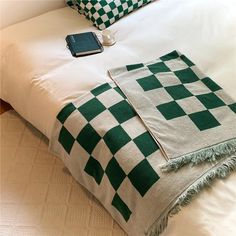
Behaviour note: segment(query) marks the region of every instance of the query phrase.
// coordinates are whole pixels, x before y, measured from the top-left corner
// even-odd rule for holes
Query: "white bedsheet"
[[[51,132],[55,118],[58,112],[65,104],[82,95],[95,86],[110,80],[107,74],[109,68],[151,60],[175,49],[179,50],[191,59],[207,74],[220,85],[236,100],[236,2],[232,0],[225,1],[217,0],[159,0],[122,19],[109,28],[116,33],[117,43],[111,47],[106,47],[104,53],[81,58],[73,58],[67,48],[64,39],[66,35],[83,31],[95,30],[88,21],[74,11],[68,8],[59,9],[5,29],[1,33],[1,92],[0,97],[7,101],[26,119],[43,133],[50,138]],[[217,181],[214,189],[203,192],[194,202],[175,217],[170,220],[168,228],[163,235],[168,236],[219,236],[231,236],[236,235],[236,173],[224,181]]]

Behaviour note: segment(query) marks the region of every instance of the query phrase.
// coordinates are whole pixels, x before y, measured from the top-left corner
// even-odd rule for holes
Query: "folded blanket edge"
[[[185,165],[189,164],[193,165],[197,165],[202,163],[205,162],[216,162],[216,161],[224,158],[227,156],[229,157],[233,155],[236,155],[236,138],[235,138],[207,147],[203,149],[187,154],[170,160],[165,164],[161,167],[162,171],[165,172],[176,171]]]
[[[181,211],[183,207],[187,206],[197,194],[199,194],[204,188],[208,187],[212,184],[214,180],[219,179],[223,179],[229,176],[232,172],[236,171],[236,155],[227,158],[223,161],[215,166],[202,176],[185,190],[177,199],[174,203],[170,205],[166,211],[162,214],[162,216],[157,219],[148,230],[145,235],[148,236],[158,236],[164,231],[168,224],[168,219]]]

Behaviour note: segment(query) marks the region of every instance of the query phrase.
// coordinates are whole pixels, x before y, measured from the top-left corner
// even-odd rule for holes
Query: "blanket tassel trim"
[[[157,236],[162,233],[167,226],[168,222],[168,218],[171,217],[181,211],[182,207],[183,207],[187,206],[196,195],[202,190],[206,187],[209,187],[215,179],[223,179],[230,175],[232,171],[236,171],[236,156],[231,156],[233,157],[228,158],[219,165],[209,171],[204,175],[197,181],[186,190],[182,193],[175,203],[165,212],[163,214],[159,219],[155,221],[153,225],[151,226],[146,234],[146,236]]]
[[[232,139],[225,142],[206,148],[193,153],[187,154],[183,156],[175,158],[175,159],[169,161],[160,168],[165,172],[176,171],[182,167],[187,164],[196,165],[200,164],[204,162],[215,162],[226,157],[229,157],[236,154],[236,139]]]

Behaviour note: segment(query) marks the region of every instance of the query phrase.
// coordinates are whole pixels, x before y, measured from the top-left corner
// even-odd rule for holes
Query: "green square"
[[[165,87],[166,91],[171,95],[174,100],[182,99],[185,98],[193,96],[191,92],[184,87],[186,86],[180,85],[177,85],[173,86]]]
[[[115,17],[115,21],[119,20],[120,18],[119,14],[118,14],[113,17]]]
[[[71,7],[75,6],[74,5],[74,4],[73,0],[66,0],[66,4]]]
[[[127,222],[129,220],[130,216],[132,213],[128,207],[124,202],[119,196],[117,193],[116,193],[112,201],[112,205],[118,210],[125,220]]]
[[[133,9],[137,9],[139,7],[138,4],[139,3],[134,3],[133,5]]]
[[[169,120],[180,117],[185,116],[186,114],[182,108],[174,101],[167,103],[159,105],[158,107],[157,105],[157,108],[167,120]]]
[[[95,23],[96,21],[96,20],[92,15],[91,18],[87,17],[88,20],[90,20]]]
[[[215,118],[209,111],[203,111],[195,113],[189,115],[190,118],[198,128],[201,131],[209,129],[214,128],[220,125],[220,124]]]
[[[104,171],[100,163],[95,159],[94,159],[91,155],[85,167],[84,171],[91,176],[92,176],[98,185],[100,184],[104,174]]]
[[[91,89],[91,93],[95,96],[98,96],[99,95],[110,89],[111,89],[111,88],[110,84],[106,83],[104,84],[103,84],[97,87],[92,90]]]
[[[189,67],[194,66],[194,63],[185,56],[183,55],[180,56],[180,57]]]
[[[172,71],[164,64],[166,63],[160,62],[153,64],[147,66],[152,73],[154,74],[162,72],[167,72]]]
[[[113,18],[114,15],[112,11],[108,12],[105,14],[107,15],[109,19]]]
[[[137,81],[141,87],[142,87],[144,91],[147,91],[163,87],[161,83],[159,81],[155,76],[156,75],[150,75],[152,76],[148,76],[140,79],[137,79]]]
[[[136,116],[136,114],[132,107],[130,105],[126,100],[122,100],[122,101],[114,105],[108,109],[120,124],[130,119],[135,116]]]
[[[128,7],[131,7],[133,5],[133,1],[127,1]]]
[[[208,77],[207,77],[203,79],[202,78],[202,82],[213,92],[223,89],[212,80]]]
[[[95,21],[98,26],[102,24],[103,24],[103,22],[102,18],[98,17],[100,18],[95,19],[94,21],[94,23]]]
[[[60,124],[64,124],[64,123],[66,120],[76,108],[73,104],[74,103],[70,103],[68,104],[61,110],[57,116],[57,119],[62,123]]]
[[[111,10],[112,10],[116,8],[116,3],[113,1],[108,4],[110,6]]]
[[[175,73],[175,74],[183,84],[186,83],[190,83],[195,82],[199,80],[198,76],[190,69],[192,68],[188,68],[186,69],[185,69],[173,72]]]
[[[130,71],[138,69],[144,67],[144,64],[141,63],[139,64],[127,65],[126,68],[129,72]]]
[[[115,190],[117,190],[125,178],[126,176],[125,172],[123,170],[118,163],[114,157],[109,161],[109,162],[106,168],[105,173],[106,173],[111,184]]]
[[[61,144],[68,154],[70,154],[71,149],[74,143],[75,139],[70,133],[63,125],[62,128],[61,128],[58,140]]]
[[[125,10],[124,8],[123,14],[126,15],[130,12],[129,11],[127,7]]]
[[[236,113],[236,103],[229,105],[230,109],[235,113]]]
[[[213,93],[210,93],[206,94],[198,95],[196,96],[199,100],[207,109],[211,109],[219,107],[226,105],[220,98]]]
[[[90,121],[97,116],[107,108],[96,98],[93,98],[78,108],[78,109],[87,120]]]
[[[95,0],[97,1],[94,0],[90,2],[93,2],[94,6],[98,1],[100,3],[102,7],[106,7],[104,6],[108,5],[107,1],[101,1]],[[89,0],[86,1],[89,2]]]
[[[172,52],[165,55],[159,58],[163,61],[169,61],[167,60],[177,59],[179,57],[179,53],[178,55],[177,51],[172,51]]]
[[[114,155],[116,152],[130,141],[131,141],[131,139],[125,131],[121,126],[116,126],[107,132],[103,138],[106,144],[109,148],[112,154]]]
[[[104,15],[106,13],[103,8],[100,8],[97,12],[99,15],[100,16]],[[96,11],[95,9],[95,12],[91,12],[91,9],[90,11],[93,15]]]
[[[159,149],[159,147],[156,143],[152,137],[149,132],[145,132],[137,137],[133,140],[134,142],[143,154],[146,157],[153,153],[157,150]]]
[[[81,146],[82,146],[90,155],[98,143],[101,139],[101,137],[99,135],[90,124],[87,124],[81,131],[77,137],[76,139]]]
[[[119,5],[117,8],[119,13],[123,12],[123,8],[122,5]]]
[[[103,22],[106,27],[105,28],[109,27],[111,24],[110,20],[105,21],[107,22]]]
[[[159,180],[160,177],[158,175],[153,169],[149,163],[145,158],[144,160],[139,163],[128,175],[129,178],[134,187],[135,187],[142,197],[146,194],[146,193],[153,185],[155,183]]]
[[[89,11],[92,15],[98,11],[95,9],[97,8],[92,7],[91,8]],[[97,12],[100,12],[99,13],[99,15],[104,14],[102,13],[104,12],[100,11],[102,8]],[[103,10],[103,11],[104,11],[105,10]]]

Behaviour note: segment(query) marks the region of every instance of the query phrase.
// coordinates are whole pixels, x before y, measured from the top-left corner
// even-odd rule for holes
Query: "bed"
[[[142,61],[149,61],[176,49],[187,55],[199,66],[201,70],[212,78],[221,86],[236,100],[236,46],[235,42],[236,38],[235,30],[236,26],[236,5],[234,1],[223,2],[210,0],[206,1],[201,0],[187,1],[179,0],[174,2],[169,0],[153,2],[118,21],[109,28],[115,33],[117,43],[111,47],[106,47],[103,53],[87,57],[73,58],[65,45],[65,35],[75,33],[89,31],[99,32],[89,21],[75,11],[67,7],[52,11],[2,30],[1,83],[2,87],[0,97],[12,105],[17,112],[50,139],[56,115],[67,104],[97,86],[110,81],[107,70],[114,67],[138,63]],[[170,219],[169,224],[163,235],[236,235],[235,219],[236,215],[236,191],[234,187],[236,180],[236,175],[232,174],[228,179],[214,183],[214,188],[204,191],[187,207],[176,216]]]

